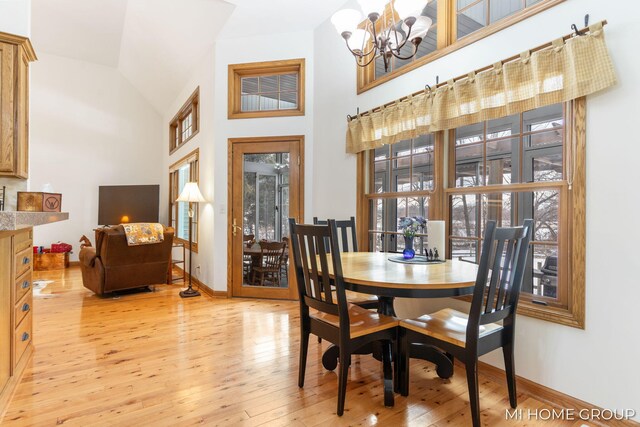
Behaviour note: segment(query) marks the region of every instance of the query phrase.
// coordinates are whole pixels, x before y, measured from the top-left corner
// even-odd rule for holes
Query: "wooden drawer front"
[[[31,247],[26,249],[15,255],[15,276],[19,277],[26,271],[30,270],[32,264],[33,254]]]
[[[31,342],[32,338],[32,314],[30,311],[27,315],[16,329],[15,338],[14,337],[15,343],[14,347],[15,351],[14,366],[18,364],[25,351],[28,347]]]
[[[31,272],[27,272],[15,282],[15,301],[19,301],[24,295],[32,289],[32,276]]]
[[[33,300],[31,291],[29,292],[15,305],[15,325],[19,326],[23,319],[30,313],[31,313]]]
[[[24,250],[28,248],[32,248],[32,230],[21,232],[14,235],[14,253],[17,254]]]

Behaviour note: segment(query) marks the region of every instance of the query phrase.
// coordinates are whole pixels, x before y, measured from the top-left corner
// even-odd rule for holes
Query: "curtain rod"
[[[348,115],[348,119],[351,120],[359,115],[360,116],[368,115],[384,108],[405,100],[411,97],[416,96],[425,92],[426,88],[425,89],[417,91],[409,95],[406,95],[393,101],[388,102],[380,106],[375,107],[362,113],[359,113],[354,116]],[[576,36],[582,36],[589,31],[589,25],[580,30],[576,30],[575,25],[571,25],[574,31],[562,37],[562,40],[565,41]],[[464,78],[467,78],[470,73],[467,73],[448,80],[441,83],[437,83],[432,89],[433,90],[448,84],[448,81],[457,81]],[[531,53],[545,49],[553,45],[553,41],[551,41],[527,50]],[[520,54],[518,54],[496,62],[499,62],[503,64],[520,58]],[[476,74],[490,69],[494,67],[494,65],[489,65],[472,71]],[[601,21],[603,27],[608,23],[606,19]]]

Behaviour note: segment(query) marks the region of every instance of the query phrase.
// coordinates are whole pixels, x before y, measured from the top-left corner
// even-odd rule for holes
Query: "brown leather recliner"
[[[171,227],[164,227],[164,242],[128,247],[123,225],[96,230],[96,247],[92,247],[84,235],[81,241],[88,242],[89,246],[82,246],[79,257],[82,274],[83,285],[98,295],[121,290],[143,287],[150,285],[167,283],[168,271],[170,266],[171,252],[173,243],[174,231]]]

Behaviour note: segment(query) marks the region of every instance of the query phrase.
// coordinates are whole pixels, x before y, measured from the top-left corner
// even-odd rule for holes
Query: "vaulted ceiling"
[[[83,60],[116,68],[135,86],[160,113],[165,113],[204,54],[219,39],[229,39],[267,34],[310,30],[316,27],[344,4],[345,0],[95,0],[32,0],[32,41],[38,52],[46,53]]]

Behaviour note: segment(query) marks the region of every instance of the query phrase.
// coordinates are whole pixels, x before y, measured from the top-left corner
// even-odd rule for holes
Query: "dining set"
[[[478,357],[499,348],[503,350],[510,404],[513,409],[517,406],[514,357],[515,315],[526,265],[533,221],[526,219],[521,227],[497,227],[496,221],[487,221],[479,264],[453,260],[407,264],[392,262],[393,253],[349,251],[345,241],[350,239],[356,249],[355,219],[314,221],[315,224],[299,224],[291,217],[289,221],[291,256],[298,286],[301,330],[298,385],[304,387],[309,338],[311,334],[332,344],[321,357],[324,368],[330,370],[338,369],[338,389],[337,416],[344,415],[347,379],[352,354],[371,354],[382,362],[384,406],[393,406],[395,392],[408,397],[411,359],[422,359],[434,363],[439,377],[448,378],[453,375],[455,358],[465,367],[473,425],[480,426],[480,407],[478,385]],[[399,319],[394,309],[394,298],[434,298],[461,297],[466,295],[470,300],[470,311],[466,313],[447,308],[412,319]],[[378,299],[372,304],[371,296]]]
[[[283,237],[282,241],[269,241],[263,240],[257,243],[253,234],[245,234],[243,237],[243,274],[245,283],[252,285],[263,286],[268,284],[279,287],[283,284],[283,278],[287,279],[288,272],[289,246],[289,238]]]

